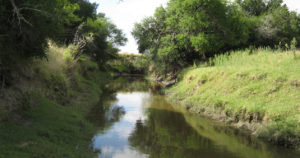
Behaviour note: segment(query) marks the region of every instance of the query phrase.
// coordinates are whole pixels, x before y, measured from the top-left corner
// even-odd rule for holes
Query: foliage
[[[95,19],[96,19],[96,14],[97,6],[99,6],[95,3],[91,3],[87,0],[69,0],[71,3],[76,5],[80,8],[78,9],[77,9],[73,12],[74,16],[74,20],[73,18],[72,21],[69,22],[64,24],[65,29],[64,34],[64,41],[68,44],[72,43],[73,39],[78,27],[81,23],[86,21],[88,18]]]
[[[119,50],[115,47],[118,46],[124,45],[127,40],[121,30],[119,29],[106,18],[102,14],[98,14],[96,19],[95,20],[91,19],[87,19],[87,21],[83,26],[83,27],[78,30],[79,34],[85,39],[91,38],[90,42],[87,42],[86,46],[82,52],[84,54],[86,54],[91,57],[91,59],[97,62],[99,66],[103,66],[108,60],[116,58],[119,55],[117,54]]]
[[[115,56],[118,50],[116,47],[124,44],[126,40],[123,33],[102,14],[96,14],[97,4],[91,3],[87,0],[45,0],[41,1],[35,0],[29,0],[25,2],[21,0],[0,0],[0,7],[0,61],[1,67],[14,65],[17,61],[13,60],[17,58],[28,60],[33,57],[47,58],[45,51],[48,46],[48,38],[59,44],[73,44],[76,51],[80,51],[85,50],[84,53],[89,55],[93,60],[98,62],[99,66],[105,64],[105,62]]]
[[[58,40],[60,35],[62,35],[64,27],[63,26],[63,21],[67,22],[74,18],[73,12],[79,7],[76,5],[74,5],[65,0],[47,0],[43,1],[31,0],[25,2],[20,0],[1,0],[0,3],[1,8],[0,11],[0,38],[1,60],[2,64],[7,64],[5,58],[12,58],[16,55],[24,57],[31,57],[35,56],[40,57],[45,57],[46,55],[44,51],[47,45],[47,38],[50,38]],[[55,9],[57,8],[64,8],[62,9]]]
[[[252,16],[259,16],[267,12],[277,8],[280,7],[283,2],[283,0],[236,0],[236,3],[240,5],[242,9],[246,12],[247,15]]]
[[[140,53],[149,53],[153,62],[162,75],[195,62],[195,60],[204,60],[217,54],[221,54],[229,50],[239,49],[251,46],[259,47],[260,46],[268,46],[273,47],[280,42],[284,45],[289,43],[293,37],[299,38],[299,30],[300,19],[296,12],[289,11],[286,5],[282,5],[282,0],[237,0],[233,2],[222,0],[171,0],[164,9],[161,5],[156,11],[154,15],[146,18],[141,22],[136,24],[132,33],[138,44]]]
[[[48,55],[48,61],[37,59],[31,60],[30,64],[25,66],[19,63],[17,65],[22,72],[17,72],[19,82],[14,84],[14,88],[2,89],[0,97],[0,142],[0,157],[11,158],[22,157],[26,158],[39,157],[59,158],[60,157],[94,157],[97,155],[90,147],[91,139],[98,130],[94,124],[87,119],[91,112],[99,114],[95,116],[103,116],[103,113],[97,113],[97,108],[102,107],[102,103],[104,92],[104,85],[112,78],[109,74],[104,72],[100,72],[96,63],[87,58],[80,58],[78,62],[71,58],[66,59],[68,47],[61,47],[56,45],[50,41],[49,47],[46,51]]]
[[[147,18],[139,24],[136,24],[133,34],[137,40],[141,52],[149,52],[152,54],[154,62],[161,64],[160,66],[163,71],[161,72],[166,72],[176,68],[181,67],[189,63],[193,63],[195,59],[205,58],[207,56],[211,56],[221,50],[225,50],[236,46],[245,44],[248,34],[248,28],[244,26],[245,20],[243,19],[245,15],[235,6],[228,7],[224,1],[216,0],[210,1],[200,0],[202,1],[186,0],[172,0],[166,8],[161,7],[157,9],[155,15],[152,17]]]
[[[296,12],[289,12],[287,6],[282,6],[284,7],[279,7],[269,12],[263,17],[259,20],[259,24],[257,26],[255,34],[256,38],[253,40],[256,40],[256,45],[270,46],[272,47],[280,42],[283,44],[287,44],[291,41],[293,37],[297,36],[298,39],[299,37],[299,26],[300,22],[299,17]]]
[[[296,51],[297,41],[295,37],[294,37],[291,42],[291,44],[290,46],[292,53],[293,51],[294,59],[296,59]]]
[[[120,53],[117,58],[108,62],[108,65],[112,71],[119,73],[136,74],[144,74],[146,71],[148,67],[149,57],[146,55],[136,54]]]

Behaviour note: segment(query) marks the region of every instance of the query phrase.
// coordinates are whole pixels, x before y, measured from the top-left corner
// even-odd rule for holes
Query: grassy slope
[[[219,56],[213,59],[214,66],[205,66],[197,68],[190,68],[184,71],[182,79],[180,82],[167,91],[170,100],[176,101],[181,103],[193,111],[205,114],[241,127],[249,129],[258,136],[265,137],[279,144],[288,146],[299,147],[300,141],[300,59],[293,59],[292,52],[285,52],[281,53],[263,49],[261,49],[249,56],[249,50],[231,53],[231,55],[225,55]],[[220,116],[217,118],[215,114]]]
[[[6,115],[1,117],[0,121],[0,158],[13,158],[20,157],[24,158],[43,157],[55,158],[68,157],[95,157],[96,155],[90,148],[91,138],[97,129],[92,124],[86,120],[86,116],[91,109],[98,101],[102,93],[101,87],[108,81],[110,75],[98,71],[96,64],[87,59],[83,59],[78,63],[72,60],[68,53],[67,48],[63,48],[52,45],[48,52],[50,61],[40,60],[33,61],[29,68],[31,73],[29,79],[20,75],[22,79],[13,87],[5,91],[17,94],[21,89],[21,96],[15,104],[8,106],[10,110],[6,111]]]

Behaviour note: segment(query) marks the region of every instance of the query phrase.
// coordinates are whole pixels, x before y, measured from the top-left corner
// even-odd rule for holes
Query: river
[[[95,135],[92,140],[92,147],[94,151],[99,152],[98,157],[101,158],[198,158],[293,158],[299,158],[300,154],[295,151],[271,145],[253,137],[246,132],[229,127],[223,124],[212,121],[187,112],[178,105],[173,105],[166,101],[165,96],[155,93],[155,87],[146,81],[138,78],[122,78],[112,82],[106,88],[110,90],[107,96],[91,112],[89,119],[99,127],[99,131]]]

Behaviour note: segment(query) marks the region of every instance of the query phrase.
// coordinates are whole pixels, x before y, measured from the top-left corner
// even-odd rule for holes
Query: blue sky
[[[144,17],[150,16],[154,14],[155,8],[160,7],[158,6],[163,5],[165,6],[168,1],[169,0],[123,0],[123,3],[118,0],[90,0],[91,2],[95,2],[99,4],[98,11],[106,14],[106,16],[110,18],[112,22],[116,24],[118,28],[122,29],[128,39],[126,46],[120,47],[121,52],[134,53],[138,53],[137,46],[137,45],[134,39],[131,34],[133,27],[136,22],[140,22]],[[291,10],[297,10],[300,14],[300,0],[284,0],[284,4],[285,2]]]

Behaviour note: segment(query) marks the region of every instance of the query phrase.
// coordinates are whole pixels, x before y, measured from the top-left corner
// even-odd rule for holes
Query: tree
[[[239,4],[249,17],[250,16],[260,16],[281,6],[283,2],[282,0],[236,0],[236,3]]]
[[[91,3],[87,0],[29,0],[25,1],[21,0],[0,0],[0,69],[2,65],[14,65],[13,60],[18,58],[26,60],[34,57],[47,58],[45,50],[48,46],[48,40],[50,39],[61,44],[75,44],[80,51],[74,55],[76,59],[83,53],[87,54],[99,63],[99,65],[103,64],[117,54],[118,50],[116,47],[125,43],[126,39],[121,31],[102,14],[96,14],[97,4]]]
[[[277,46],[280,41],[283,45],[289,43],[292,39],[294,37],[298,35],[299,37],[299,31],[300,22],[299,17],[296,12],[291,12],[289,11],[287,6],[284,5],[275,9],[274,9],[267,14],[263,17],[261,19],[258,25],[257,24],[256,35],[256,41],[259,42],[259,45],[270,46],[274,47],[276,44]]]
[[[166,8],[159,7],[153,16],[146,18],[141,22],[136,24],[132,33],[137,41],[140,53],[149,53],[154,64],[162,75],[166,73],[193,63],[197,60],[202,60],[225,52],[229,50],[245,48],[251,46],[259,47],[262,46],[269,46],[273,47],[280,42],[284,44],[290,42],[295,35],[299,40],[299,28],[300,24],[299,16],[294,12],[289,11],[286,5],[283,5],[283,0],[237,0],[233,2],[225,0],[170,0]]]
[[[267,8],[267,4],[263,1],[265,0],[237,0],[237,2],[243,9],[248,15],[255,16],[259,16],[266,12]]]
[[[102,14],[98,14],[96,19],[95,20],[91,19],[89,19],[78,28],[76,38],[80,38],[79,42],[75,42],[75,45],[80,46],[79,43],[82,42],[84,43],[80,50],[76,53],[80,53],[74,55],[75,58],[79,57],[82,53],[87,55],[93,60],[97,62],[101,69],[108,60],[116,58],[118,51],[117,46],[121,46],[124,45],[127,40],[121,30],[119,29],[112,23]]]
[[[74,18],[70,21],[65,22],[64,25],[65,30],[64,37],[64,42],[66,42],[68,44],[72,43],[75,34],[80,24],[87,21],[87,19],[91,19],[95,20],[97,15],[97,12],[96,12],[98,5],[95,3],[91,3],[87,0],[69,0],[72,4],[77,6],[79,8],[74,11]]]
[[[57,41],[61,40],[61,38],[64,32],[64,23],[71,20],[75,18],[74,11],[78,9],[77,5],[71,3],[66,0],[45,0],[41,1],[35,0],[27,0],[26,2],[21,0],[1,0],[0,3],[0,44],[1,56],[0,61],[1,59],[2,64],[10,64],[12,60],[6,60],[18,56],[22,58],[33,57],[47,57],[44,51],[47,46],[47,39],[49,38]],[[56,9],[58,8],[64,8],[62,9]]]
[[[136,24],[132,34],[136,39],[139,46],[139,52],[149,52],[151,55],[154,62],[158,66],[162,74],[184,66],[197,60],[215,55],[216,53],[245,45],[247,41],[249,32],[245,14],[239,9],[237,5],[229,5],[226,1],[220,0],[171,0],[166,8],[160,7],[156,10],[154,16],[146,18],[140,23]]]

